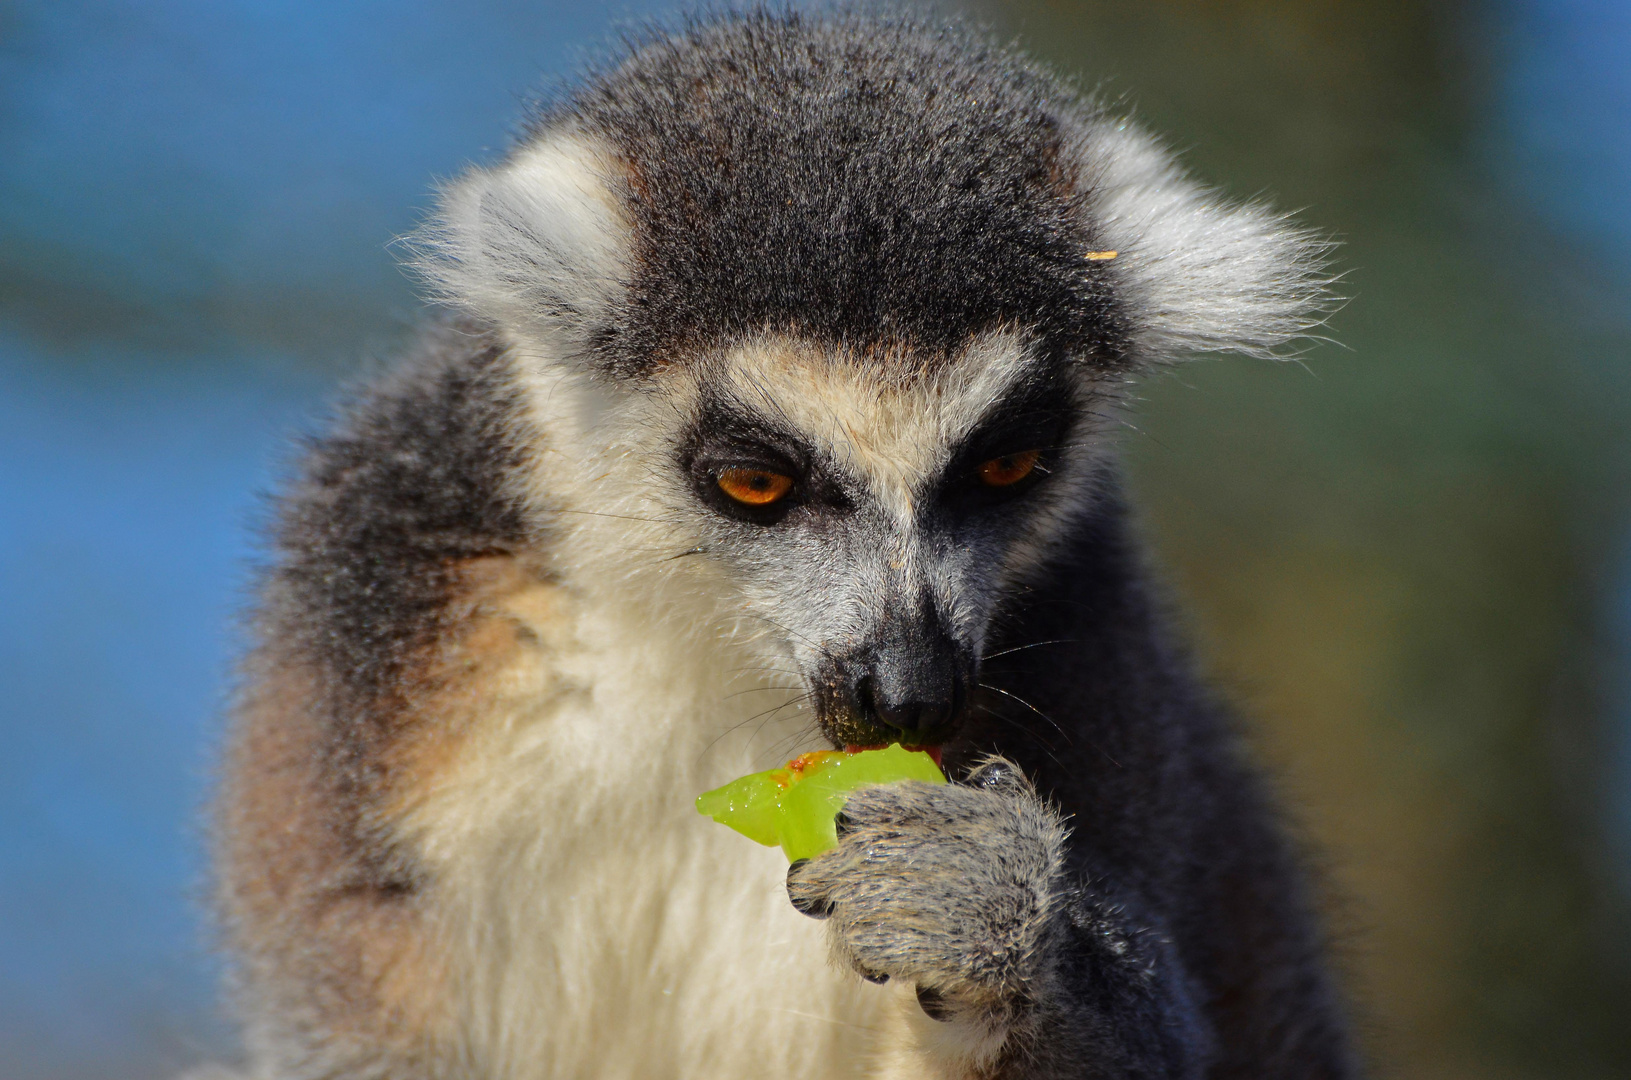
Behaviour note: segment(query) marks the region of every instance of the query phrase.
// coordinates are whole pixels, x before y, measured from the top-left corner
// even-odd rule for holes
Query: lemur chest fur
[[[641,612],[623,617],[502,564],[472,571],[490,580],[470,625],[442,662],[464,674],[462,736],[406,801],[402,832],[423,854],[439,897],[445,935],[476,947],[460,950],[458,982],[470,988],[459,1020],[497,1076],[853,1076],[865,1061],[898,996],[830,965],[821,925],[797,914],[786,901],[782,853],[752,844],[696,814],[692,804],[699,791],[764,764],[763,741],[743,737],[764,711],[787,696],[742,682],[740,670],[762,665],[729,644],[642,625]]]

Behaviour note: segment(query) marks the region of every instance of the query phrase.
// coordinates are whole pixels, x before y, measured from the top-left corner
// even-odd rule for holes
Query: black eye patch
[[[774,525],[793,515],[806,517],[848,509],[850,502],[826,465],[798,436],[728,401],[706,398],[690,431],[677,450],[679,468],[689,476],[699,500],[726,517],[762,525]],[[745,504],[723,491],[719,479],[731,470],[758,470],[791,478],[793,487],[784,496],[764,505]]]
[[[1066,443],[1076,426],[1080,410],[1069,382],[1057,374],[1028,382],[1009,395],[956,450],[937,487],[935,503],[954,513],[965,513],[1003,503],[1045,481],[1063,455]],[[1020,480],[997,487],[981,479],[981,467],[1000,460],[1016,458],[1037,451],[1034,467]]]

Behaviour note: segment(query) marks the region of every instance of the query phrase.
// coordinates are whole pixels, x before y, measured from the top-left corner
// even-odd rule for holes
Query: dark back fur
[[[1160,927],[1184,957],[1219,1041],[1213,1080],[1284,1076],[1341,1077],[1353,1075],[1338,1001],[1324,971],[1323,946],[1292,843],[1281,831],[1262,781],[1244,760],[1233,716],[1203,687],[1169,627],[1130,538],[1126,510],[1111,483],[1106,499],[1052,566],[1014,601],[993,641],[981,681],[1002,691],[981,694],[964,753],[996,750],[1024,766],[1041,792],[1072,817],[1074,872],[1089,882],[1114,883],[1118,901]]]
[[[500,349],[468,325],[439,328],[394,377],[370,389],[346,411],[344,423],[308,448],[300,485],[284,497],[273,543],[281,558],[276,578],[288,595],[286,633],[295,633],[311,657],[322,658],[331,675],[361,695],[376,693],[388,685],[404,652],[439,629],[433,620],[447,593],[443,572],[458,561],[486,554],[510,553],[528,537],[528,522],[520,504],[510,493],[511,477],[524,461],[517,395]]]

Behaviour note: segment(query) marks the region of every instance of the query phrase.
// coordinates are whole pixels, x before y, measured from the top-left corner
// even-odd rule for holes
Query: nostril
[[[881,716],[884,709],[884,704],[877,693],[875,679],[869,675],[864,675],[857,681],[854,692],[855,698],[862,708],[870,711]]]
[[[908,701],[897,705],[878,707],[877,712],[881,720],[890,726],[906,731],[918,731],[931,730],[941,726],[949,720],[952,712],[952,704],[947,702]]]
[[[914,703],[904,703],[896,705],[879,705],[876,710],[881,721],[887,725],[905,731],[915,730],[918,723],[918,706]]]
[[[917,693],[907,692],[896,698],[874,674],[867,674],[856,680],[853,699],[881,724],[905,732],[919,732],[932,731],[949,725],[958,712],[964,692],[959,679],[943,689],[944,696],[928,688],[919,689]]]
[[[918,722],[918,730],[930,730],[942,727],[949,721],[953,713],[953,706],[951,702],[944,701],[940,702],[921,703],[917,706]]]

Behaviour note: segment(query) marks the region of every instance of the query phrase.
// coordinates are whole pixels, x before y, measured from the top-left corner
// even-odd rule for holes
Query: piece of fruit
[[[835,819],[851,792],[861,787],[910,779],[943,784],[948,781],[930,754],[893,745],[883,749],[859,751],[820,751],[801,755],[780,768],[745,776],[697,797],[697,811],[766,846],[780,845],[790,860],[810,858],[837,845]]]

